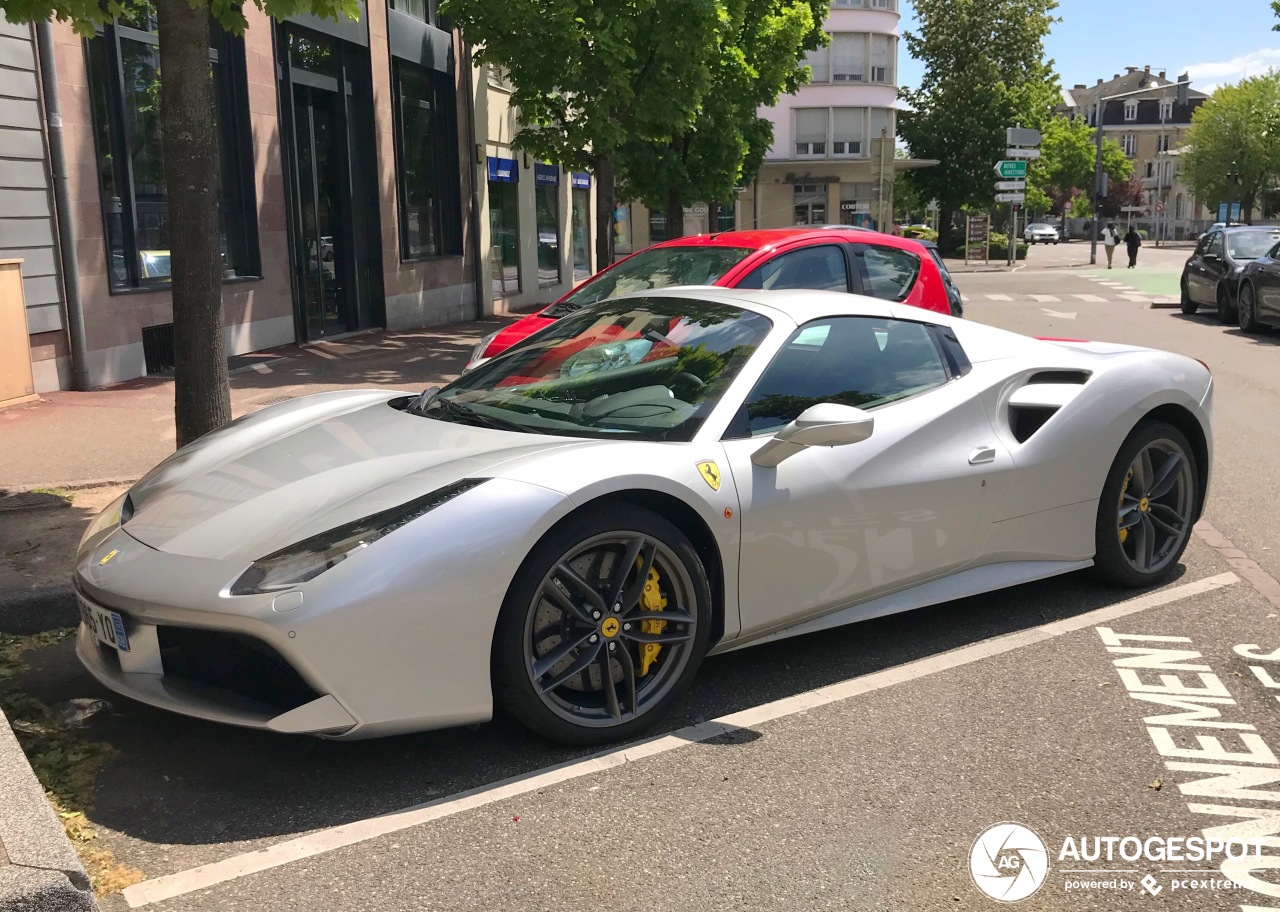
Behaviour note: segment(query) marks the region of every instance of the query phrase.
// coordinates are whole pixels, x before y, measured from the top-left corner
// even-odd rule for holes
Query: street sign
[[[1125,206],[1121,207],[1121,212],[1132,213],[1145,213],[1147,207],[1143,206]]]
[[[1039,159],[1041,154],[1039,149],[1013,148],[1008,148],[1005,153],[1008,158],[1017,159]]]
[[[995,188],[999,191],[1021,191],[1026,189],[1026,180],[1003,180],[995,182]]]
[[[1157,201],[1155,205],[1155,211],[1158,213],[1163,213],[1165,209],[1165,204],[1161,201]]]
[[[995,163],[995,172],[1000,178],[1015,179],[1026,178],[1028,165],[1025,161],[1017,161],[1003,160]]]
[[[1010,146],[1038,146],[1041,141],[1041,134],[1038,130],[1027,128],[1016,127],[1006,129],[1007,143]]]
[[[1025,193],[1021,192],[1006,192],[996,194],[995,199],[996,202],[1020,203],[1025,201]]]

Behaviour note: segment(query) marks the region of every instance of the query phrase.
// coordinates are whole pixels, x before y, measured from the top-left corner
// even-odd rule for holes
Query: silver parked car
[[[1043,243],[1050,243],[1057,244],[1060,240],[1059,230],[1056,226],[1045,223],[1033,223],[1026,226],[1024,230],[1024,239],[1028,244]]]
[[[415,395],[374,389],[319,393],[262,409],[200,439],[167,459],[92,522],[81,542],[74,581],[82,612],[76,653],[105,686],[149,704],[201,718],[280,732],[355,738],[487,721],[498,703],[539,733],[573,743],[629,738],[658,719],[690,685],[704,656],[1093,567],[1111,584],[1147,587],[1172,574],[1203,506],[1211,458],[1211,373],[1181,355],[1115,344],[1041,341],[913,307],[843,293],[678,287],[585,305],[442,388]]]

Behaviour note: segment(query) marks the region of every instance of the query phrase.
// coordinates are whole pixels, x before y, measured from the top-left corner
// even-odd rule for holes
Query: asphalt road
[[[120,753],[102,777],[92,818],[105,845],[149,879],[127,899],[158,910],[683,909],[996,909],[970,876],[970,852],[983,830],[1006,820],[1027,826],[1043,840],[1049,871],[1023,908],[1059,910],[1280,908],[1262,892],[1225,889],[1215,863],[1060,859],[1067,837],[1191,837],[1243,818],[1202,809],[1225,805],[1275,815],[1280,795],[1264,780],[1255,796],[1189,785],[1209,774],[1168,768],[1206,746],[1196,736],[1218,737],[1223,751],[1257,750],[1253,735],[1280,749],[1280,711],[1257,666],[1280,678],[1280,662],[1243,659],[1232,647],[1256,643],[1264,653],[1280,648],[1280,599],[1265,598],[1266,572],[1279,576],[1275,475],[1266,470],[1280,443],[1276,336],[1247,337],[1204,319],[1147,307],[1138,286],[1166,283],[1187,252],[1146,250],[1142,273],[1071,266],[1088,247],[1037,248],[1019,271],[958,275],[970,318],[1029,333],[1137,342],[1184,352],[1208,361],[1216,376],[1216,467],[1204,532],[1190,543],[1180,576],[1153,594],[1110,591],[1081,574],[707,660],[694,691],[675,709],[669,731],[735,714],[725,734],[704,742],[706,727],[596,762],[519,780],[585,755],[549,745],[504,719],[475,728],[352,744],[281,738],[207,725],[114,699],[115,712],[93,725]],[[1162,674],[1208,688],[1216,679],[1229,695],[1213,705],[1232,728],[1143,721],[1175,710],[1132,697],[1133,686],[1157,685]],[[33,657],[39,669],[27,683],[47,699],[97,695],[63,646]],[[1142,659],[1108,651],[1104,631],[1184,641],[1111,640],[1122,648],[1160,646],[1190,653],[1172,661],[1209,670],[1137,670],[1115,665]],[[997,859],[1034,868],[1034,849]],[[395,817],[395,811],[435,801],[438,807]],[[114,896],[103,908],[128,908],[126,897]],[[1254,752],[1254,767],[1280,765]],[[503,793],[484,789],[516,776]],[[1255,834],[1280,830],[1265,819]]]

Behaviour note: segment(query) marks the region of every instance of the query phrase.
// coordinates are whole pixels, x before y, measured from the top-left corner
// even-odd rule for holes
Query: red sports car
[[[584,304],[648,289],[681,285],[709,285],[748,289],[785,289],[808,288],[844,291],[905,303],[945,314],[953,313],[945,281],[933,256],[916,240],[851,227],[797,228],[731,231],[680,238],[646,248],[608,267],[551,305],[483,339],[474,351],[468,368],[496,355]]]

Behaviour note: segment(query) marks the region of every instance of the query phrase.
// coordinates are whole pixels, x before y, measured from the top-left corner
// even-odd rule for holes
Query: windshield
[[[560,303],[570,308],[656,288],[684,285],[712,285],[730,269],[754,251],[749,248],[676,246],[651,248],[640,252],[583,284]]]
[[[420,410],[431,418],[505,426],[509,429],[574,436],[689,441],[773,325],[766,317],[728,305],[671,297],[633,297],[582,308],[448,385]]]
[[[1227,234],[1227,247],[1230,257],[1237,260],[1251,260],[1265,255],[1280,239],[1280,232],[1272,231],[1258,231],[1256,232],[1236,232]]]

